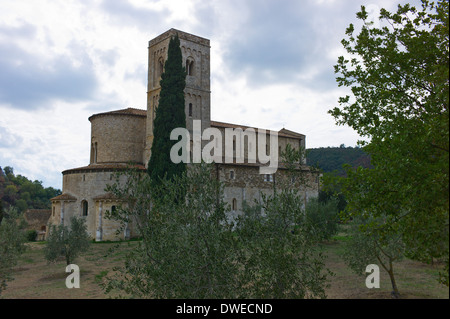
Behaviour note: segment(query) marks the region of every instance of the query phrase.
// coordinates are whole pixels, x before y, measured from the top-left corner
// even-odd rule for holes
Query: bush
[[[28,230],[25,235],[26,239],[28,242],[32,242],[36,241],[37,237],[37,235],[38,235],[36,230]]]
[[[329,240],[332,236],[336,234],[338,230],[338,204],[336,200],[331,199],[324,203],[319,202],[318,198],[313,198],[309,200],[306,206],[306,218],[307,222],[310,226],[317,237],[318,240]]]

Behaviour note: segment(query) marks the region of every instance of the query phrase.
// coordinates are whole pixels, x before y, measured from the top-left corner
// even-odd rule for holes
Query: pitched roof
[[[106,193],[93,197],[93,200],[118,200],[118,199],[114,194],[110,193]]]
[[[41,231],[43,226],[46,226],[51,215],[51,210],[49,209],[29,209],[25,211],[23,215],[25,220],[28,225],[27,229],[34,229],[40,231]]]
[[[61,200],[76,201],[77,199],[77,198],[67,193],[64,193],[60,195],[52,198],[49,200],[53,201],[57,200]]]

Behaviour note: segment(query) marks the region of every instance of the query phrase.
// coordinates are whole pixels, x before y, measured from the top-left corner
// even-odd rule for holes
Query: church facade
[[[171,29],[149,41],[148,54],[148,73],[147,106],[146,110],[130,108],[95,114],[89,117],[91,124],[91,148],[89,165],[63,171],[63,185],[62,194],[52,199],[52,209],[49,221],[50,225],[62,224],[68,225],[71,216],[80,216],[85,219],[90,236],[98,241],[117,239],[118,222],[105,218],[105,211],[114,209],[121,203],[113,196],[105,192],[106,185],[115,182],[115,172],[125,171],[130,162],[144,171],[151,155],[151,147],[153,140],[153,123],[158,105],[160,89],[159,81],[164,68],[170,38],[177,34],[180,40],[180,46],[187,73],[186,79],[185,98],[186,128],[192,138],[195,127],[194,122],[201,123],[201,130],[212,128],[221,133],[223,146],[226,130],[260,130],[242,125],[211,121],[210,59],[210,40],[174,29]],[[284,170],[281,165],[275,174],[260,174],[261,163],[248,161],[249,154],[258,151],[258,141],[250,142],[247,138],[247,143],[242,146],[244,161],[219,161],[215,163],[216,177],[225,184],[224,200],[229,203],[233,214],[237,214],[242,211],[244,202],[251,203],[260,199],[262,193],[271,194],[278,176],[284,175]],[[289,144],[295,149],[305,148],[305,135],[284,129],[276,132],[279,152]],[[305,162],[300,167],[306,174],[308,180],[307,187],[301,190],[306,202],[309,198],[318,196],[319,183],[317,174],[312,172]],[[128,225],[119,238],[126,239],[137,235],[132,225]],[[233,155],[237,154],[233,144]],[[203,146],[208,142],[202,141]],[[271,147],[267,144],[267,151]]]

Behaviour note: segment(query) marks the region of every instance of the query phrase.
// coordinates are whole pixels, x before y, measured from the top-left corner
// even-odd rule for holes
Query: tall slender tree
[[[155,117],[153,130],[154,138],[151,150],[151,156],[148,165],[148,173],[153,183],[159,184],[164,177],[171,179],[176,175],[181,175],[186,169],[185,163],[173,163],[170,158],[170,151],[172,147],[177,141],[170,140],[170,134],[174,128],[186,128],[185,105],[184,91],[185,85],[186,73],[182,61],[182,56],[178,34],[170,40],[168,48],[168,56],[164,66],[164,71],[161,77],[160,83],[161,87],[159,102]]]

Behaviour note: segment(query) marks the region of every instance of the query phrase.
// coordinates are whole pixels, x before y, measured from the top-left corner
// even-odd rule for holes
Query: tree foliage
[[[12,273],[12,268],[17,264],[17,260],[21,253],[25,250],[25,246],[24,224],[20,220],[17,212],[15,208],[10,208],[5,211],[2,220],[0,220],[0,295],[7,285],[7,281],[13,280]]]
[[[110,281],[107,289],[118,288],[129,295],[135,297],[170,298],[229,298],[238,297],[236,289],[236,274],[238,270],[235,254],[236,241],[231,231],[231,225],[225,215],[227,207],[220,196],[223,186],[213,178],[212,165],[194,164],[189,170],[181,175],[176,175],[171,179],[163,178],[160,185],[154,185],[148,176],[135,171],[128,172],[126,185],[113,184],[107,189],[127,203],[114,212],[108,212],[108,217],[124,222],[134,222],[142,239],[137,249],[131,251],[124,266],[118,276]],[[177,200],[183,195],[186,200]]]
[[[311,170],[306,171],[302,169],[300,163],[304,163],[305,151],[301,148],[297,150],[288,145],[280,154],[286,170],[284,176],[280,174],[276,180],[276,185],[272,194],[261,193],[261,201],[245,207],[243,215],[239,217],[236,225],[238,237],[243,248],[240,258],[243,267],[240,273],[241,279],[247,290],[247,297],[254,298],[325,298],[325,288],[327,284],[327,278],[331,273],[324,267],[324,258],[317,244],[323,238],[322,225],[313,222],[314,214],[311,209],[311,218],[305,217],[305,202],[304,191],[309,187]]]
[[[389,216],[393,227],[389,227],[389,231],[399,232],[407,248],[408,256],[427,262],[436,257],[445,260],[447,267],[442,279],[448,286],[449,235],[449,39],[448,0],[440,0],[436,4],[423,0],[421,10],[407,4],[398,6],[397,12],[391,13],[384,9],[380,11],[380,27],[376,28],[368,18],[368,14],[363,6],[357,17],[364,23],[359,34],[355,35],[355,28],[352,23],[346,31],[347,38],[341,42],[351,57],[339,57],[335,70],[339,86],[350,87],[352,94],[339,99],[340,106],[330,111],[340,125],[349,125],[369,141],[364,143],[364,150],[371,155],[372,169],[359,168],[352,171],[343,183],[343,191],[348,202],[348,209],[353,215],[370,214],[374,217]]]
[[[308,201],[305,211],[305,216],[308,224],[310,224],[318,239],[319,240],[330,240],[333,236],[337,234],[338,230],[339,212],[338,208],[339,202],[337,198],[332,198],[325,202],[320,201],[319,198],[313,198]]]
[[[90,238],[87,232],[87,228],[84,219],[73,216],[70,220],[70,226],[60,225],[52,225],[47,240],[45,248],[45,257],[48,262],[55,262],[62,256],[65,260],[67,265],[72,264],[75,259],[81,254],[85,252],[90,246]]]
[[[168,50],[168,56],[164,66],[164,70],[160,82],[161,88],[158,107],[157,106],[154,122],[153,131],[154,137],[151,149],[151,156],[148,165],[148,172],[153,182],[158,184],[165,176],[170,179],[174,176],[182,174],[186,170],[185,163],[173,163],[170,158],[170,151],[172,147],[177,141],[170,140],[170,134],[174,128],[186,128],[185,101],[184,94],[186,73],[182,61],[182,57],[179,38],[176,36],[170,39]]]
[[[374,264],[381,265],[384,270],[388,273],[392,287],[392,296],[396,298],[400,297],[400,293],[396,283],[394,271],[394,263],[402,259],[404,255],[404,245],[400,235],[395,232],[386,234],[384,230],[384,226],[389,224],[389,218],[373,218],[365,219],[361,217],[357,217],[350,222],[349,235],[349,240],[345,244],[344,258],[346,262],[353,271],[360,275],[365,275],[365,269],[370,264]],[[376,230],[383,229],[381,233]]]
[[[12,167],[6,166],[3,171],[0,166],[0,198],[3,202],[5,208],[12,206],[17,208],[19,213],[21,213],[27,209],[47,209],[51,208],[51,204],[50,199],[61,194],[61,191],[52,187],[44,188],[41,181],[32,181],[21,175],[15,175]]]
[[[224,201],[223,183],[216,179],[215,164],[191,164],[186,172],[171,179],[162,179],[160,185],[153,185],[149,176],[136,170],[127,172],[126,182],[121,184],[119,178],[106,189],[122,199],[124,204],[113,212],[107,212],[107,216],[124,224],[131,222],[135,224],[142,239],[137,249],[131,250],[124,265],[114,276],[109,278],[106,290],[118,289],[132,297],[171,298],[314,298],[323,297],[327,274],[324,268],[323,257],[317,249],[317,240],[310,228],[304,221],[304,197],[298,189],[290,190],[279,180],[275,196],[262,196],[262,206],[256,205],[247,209],[245,215],[237,219],[230,214],[230,207]],[[285,183],[291,183],[293,179],[287,178]]]

